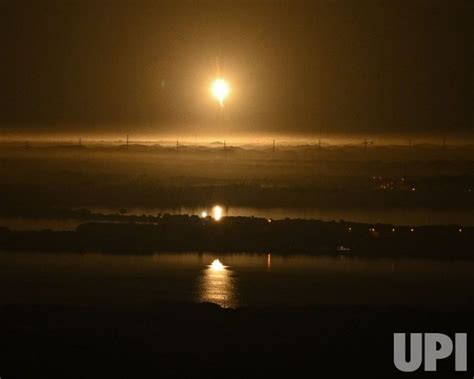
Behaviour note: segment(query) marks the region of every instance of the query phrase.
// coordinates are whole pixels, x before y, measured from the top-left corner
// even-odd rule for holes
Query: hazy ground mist
[[[425,144],[408,146],[386,145],[349,146],[339,145],[276,145],[274,151],[272,146],[235,146],[218,142],[196,146],[188,145],[164,146],[159,144],[113,143],[40,144],[11,142],[0,147],[0,179],[3,210],[39,209],[49,207],[151,207],[196,206],[217,203],[239,206],[274,207],[323,207],[355,208],[425,207],[432,209],[473,209],[474,169],[474,146],[444,146]]]

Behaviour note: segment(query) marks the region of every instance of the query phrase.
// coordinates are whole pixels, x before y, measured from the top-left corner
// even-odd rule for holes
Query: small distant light
[[[414,228],[411,228],[410,231],[413,232],[414,232]]]
[[[395,232],[395,228],[392,228],[392,232]]]
[[[411,191],[415,192],[413,191],[416,191],[416,189],[417,188],[413,187],[412,186]]]
[[[405,181],[405,178],[403,177],[400,179],[403,181]]]
[[[350,227],[347,229],[350,231],[352,231],[352,228]]]
[[[463,231],[461,227],[458,231],[461,232]]]
[[[267,219],[267,222],[270,223],[272,222],[272,219]]]
[[[206,218],[208,214],[206,213],[208,212],[204,211],[201,213],[201,216],[202,218]]]

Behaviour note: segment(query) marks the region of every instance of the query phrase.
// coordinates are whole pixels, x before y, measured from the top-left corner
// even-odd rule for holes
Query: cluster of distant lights
[[[384,190],[394,190],[395,188],[395,181],[392,180],[388,182],[380,185],[379,188],[383,189]],[[372,176],[372,178],[373,180],[382,181],[384,177],[380,176]],[[409,188],[410,191],[415,192],[417,191],[417,188],[414,186]],[[467,188],[466,191],[470,193],[474,191],[473,190],[472,188]],[[403,176],[400,181],[405,182],[406,180]]]
[[[222,218],[224,213],[222,207],[218,205],[215,205],[211,210],[209,214],[206,210],[201,212],[201,217],[204,218],[211,217],[216,221],[220,221]],[[374,227],[370,227],[368,231],[375,234],[376,230]],[[411,232],[415,232],[415,228],[411,226],[410,231]],[[274,220],[268,218],[266,222],[270,223]],[[464,230],[460,227],[457,231],[461,233]],[[352,227],[348,227],[348,231],[350,232],[352,231]],[[391,230],[392,232],[396,232],[396,228],[392,228]]]
[[[391,190],[395,189],[395,181],[392,180],[388,182],[380,185],[380,188],[386,190]],[[373,176],[372,179],[375,180],[382,181],[384,177],[380,176]],[[416,187],[412,187],[409,189],[413,192],[417,191],[416,190]],[[400,181],[405,182],[405,178],[403,176]]]
[[[224,213],[222,207],[218,205],[217,205],[212,208],[210,214],[206,211],[202,211],[201,213],[201,217],[204,218],[211,217],[216,221],[220,221],[222,218]],[[370,227],[368,231],[375,234],[376,230],[374,227]],[[411,232],[415,232],[415,228],[411,226],[410,231]],[[270,223],[274,220],[268,218],[266,222]],[[464,230],[460,227],[457,231],[461,233]],[[352,231],[352,227],[348,227],[348,231],[350,232]],[[396,228],[392,228],[391,230],[392,232],[396,232]]]
[[[208,211],[203,211],[201,212],[201,216],[202,218],[206,218],[209,216],[213,218],[214,220],[219,221],[222,219],[223,215],[223,209],[221,206],[217,205],[211,209],[210,213],[206,212]]]
[[[376,232],[376,229],[374,227],[370,227],[368,230],[369,232],[374,233]],[[410,228],[410,232],[415,232],[415,228],[411,227],[413,228]],[[458,232],[463,232],[463,229],[459,227]],[[352,227],[348,227],[348,231],[350,232],[352,231]],[[392,228],[391,230],[392,232],[396,232],[396,228]]]

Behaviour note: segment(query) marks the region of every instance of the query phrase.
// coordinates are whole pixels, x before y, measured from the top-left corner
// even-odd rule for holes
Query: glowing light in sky
[[[230,92],[230,88],[228,84],[224,79],[220,78],[213,81],[211,87],[211,91],[213,95],[219,102],[222,107],[225,99],[229,94]]]
[[[207,216],[207,212],[205,211],[204,211],[201,213],[201,217],[204,218],[208,217]]]

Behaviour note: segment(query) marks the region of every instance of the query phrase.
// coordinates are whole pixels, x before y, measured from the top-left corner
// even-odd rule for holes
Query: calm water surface
[[[143,256],[121,256],[90,253],[86,254],[11,253],[3,251],[0,255],[0,304],[17,303],[76,304],[147,304],[167,302],[212,302],[228,307],[251,305],[286,305],[353,304],[422,306],[426,305],[463,306],[473,303],[474,262],[464,261],[395,260],[385,259],[373,260],[342,257],[326,257],[231,254],[159,254]]]

